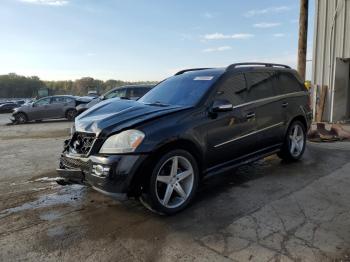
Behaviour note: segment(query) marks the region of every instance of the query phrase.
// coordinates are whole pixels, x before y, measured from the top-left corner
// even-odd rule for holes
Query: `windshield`
[[[186,73],[176,76],[173,76],[160,83],[150,91],[137,101],[146,104],[171,105],[194,106],[203,96],[209,89],[219,76],[217,72],[213,73],[213,72],[208,73],[200,71],[196,71],[192,72]]]
[[[116,89],[109,92],[104,95],[105,100],[106,99],[109,99],[117,97],[126,97],[127,95],[127,90],[126,88],[122,88],[120,89]]]

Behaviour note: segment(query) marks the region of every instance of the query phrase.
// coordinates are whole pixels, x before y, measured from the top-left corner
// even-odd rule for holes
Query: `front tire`
[[[293,161],[297,161],[301,158],[304,153],[306,145],[306,127],[299,121],[296,121],[292,122],[288,129],[287,134],[285,138],[285,140],[280,152],[279,151],[278,156],[282,159],[290,162]]]
[[[199,172],[198,165],[194,157],[188,152],[184,150],[173,150],[161,157],[156,163],[153,169],[149,184],[148,193],[148,200],[151,209],[163,214],[171,215],[180,211],[187,207],[193,199],[197,191],[199,178]]]
[[[23,124],[27,122],[28,120],[27,116],[25,115],[27,114],[22,113],[18,113],[13,117],[15,118],[15,122],[18,124]]]

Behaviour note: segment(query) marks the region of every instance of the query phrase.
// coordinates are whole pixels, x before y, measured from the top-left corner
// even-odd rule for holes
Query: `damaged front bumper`
[[[139,171],[141,165],[147,156],[145,155],[105,155],[101,156],[97,155],[92,155],[88,157],[83,157],[74,155],[67,153],[62,153],[60,160],[60,164],[57,170],[58,174],[67,182],[78,183],[88,185],[100,192],[106,195],[122,200],[126,199],[132,187],[132,182],[134,177]]]

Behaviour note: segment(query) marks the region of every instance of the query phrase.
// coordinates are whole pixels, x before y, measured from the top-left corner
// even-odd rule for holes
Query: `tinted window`
[[[243,74],[236,74],[226,78],[220,86],[216,96],[219,99],[225,99],[229,101],[234,105],[242,104],[243,103],[247,102],[247,89],[245,77]]]
[[[303,87],[301,84],[292,74],[284,72],[279,72],[277,75],[276,84],[276,88],[280,94],[292,93],[294,92],[303,91]]]
[[[139,97],[139,98],[141,97],[149,91],[149,89],[145,88],[135,88],[132,90],[132,94],[131,97]]]
[[[179,75],[173,76],[160,83],[155,87],[143,96],[139,101],[146,104],[152,104],[156,103],[160,104],[177,105],[187,105],[192,106],[199,102],[203,96],[215,82],[222,73],[215,72],[196,71],[192,72],[186,73]]]
[[[51,103],[55,104],[60,103],[68,103],[73,101],[73,99],[68,97],[54,97],[51,99]]]
[[[273,83],[273,81],[274,75],[269,73],[263,72],[247,72],[249,73],[245,73],[247,81],[248,87],[248,101],[252,101],[270,97],[274,96]]]

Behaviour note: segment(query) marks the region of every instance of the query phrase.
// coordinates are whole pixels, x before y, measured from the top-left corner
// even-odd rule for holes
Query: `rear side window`
[[[304,87],[303,86],[291,73],[283,72],[278,72],[277,75],[275,84],[279,94],[286,94],[295,92],[304,91]]]
[[[51,103],[53,104],[68,103],[72,102],[73,100],[72,98],[66,97],[54,97],[51,99]]]
[[[229,101],[234,105],[238,105],[247,102],[247,87],[245,78],[244,74],[240,73],[238,74],[232,75],[226,78],[219,88],[218,92],[217,93],[216,98],[221,99],[225,99]]]
[[[270,73],[264,72],[247,72],[249,73],[245,73],[247,81],[248,87],[248,96],[247,100],[249,101],[253,101],[265,98],[272,97],[275,95],[273,84],[273,81],[274,75]]]

